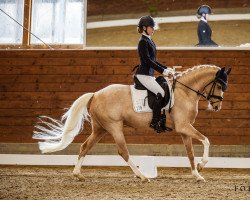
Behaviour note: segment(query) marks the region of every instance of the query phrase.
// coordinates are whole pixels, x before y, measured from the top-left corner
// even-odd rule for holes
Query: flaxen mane
[[[198,65],[196,66],[195,66],[191,68],[189,68],[183,71],[184,72],[177,73],[179,74],[175,77],[180,77],[185,75],[190,74],[190,72],[202,69],[211,68],[215,69],[220,70],[220,68],[214,65]]]

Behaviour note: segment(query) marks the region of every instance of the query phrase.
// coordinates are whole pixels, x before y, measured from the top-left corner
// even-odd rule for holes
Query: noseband
[[[210,100],[210,104],[214,105],[212,104],[219,102],[223,100],[223,97],[222,96],[214,95],[214,91],[215,89],[216,83],[219,83],[217,78],[215,78],[215,79],[206,85],[203,89],[203,92],[206,88],[206,87],[210,85],[211,83],[212,85],[212,86],[206,98],[209,102]],[[211,101],[211,98],[216,99],[218,100],[214,102],[215,101]]]

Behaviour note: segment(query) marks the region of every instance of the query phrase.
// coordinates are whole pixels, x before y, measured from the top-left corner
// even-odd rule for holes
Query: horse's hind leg
[[[106,129],[113,137],[116,143],[118,150],[118,154],[125,160],[137,177],[141,178],[142,181],[149,181],[141,172],[137,167],[132,161],[130,158],[129,152],[126,144],[125,139],[123,132],[123,126],[122,122],[117,122],[119,123],[113,123]]]
[[[81,169],[82,163],[84,159],[84,158],[87,153],[93,146],[95,144],[103,137],[106,133],[103,129],[98,123],[93,120],[92,121],[92,132],[91,134],[83,144],[81,145],[79,154],[77,163],[74,168],[73,173],[73,175],[79,179],[83,179],[82,175],[81,174]]]

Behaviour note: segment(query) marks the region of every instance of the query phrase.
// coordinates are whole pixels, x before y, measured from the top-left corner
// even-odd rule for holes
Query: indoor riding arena
[[[172,199],[234,199],[246,200],[250,199],[250,9],[250,0],[215,1],[153,0],[128,1],[116,0],[1,0],[0,6],[0,199],[98,199],[133,200],[140,199],[151,200]],[[174,130],[158,133],[149,127],[152,114],[135,111],[133,106],[130,89],[127,95],[117,90],[111,98],[108,94],[121,85],[133,85],[134,67],[141,63],[137,48],[140,37],[152,39],[157,47],[157,62],[176,71],[167,77],[174,100],[172,109],[166,111],[166,126]],[[205,20],[212,30],[212,38],[218,46],[198,46],[197,27],[200,19],[197,18],[197,8],[205,5],[212,9]],[[150,15],[156,24],[152,38],[144,31],[142,37],[137,31],[138,23],[142,16]],[[192,97],[197,99],[195,121],[189,122],[184,114],[188,107]],[[110,127],[118,122],[109,116],[118,116],[119,108],[121,112],[122,137]],[[214,69],[218,70],[211,80],[215,87],[205,83],[209,77],[205,74],[197,75],[200,68],[209,70]],[[228,81],[218,82],[218,75],[224,68]],[[102,130],[94,141],[90,140],[97,131]],[[207,138],[198,140],[197,131]],[[188,98],[180,98],[180,91],[184,92]],[[192,129],[178,125],[188,123]],[[130,155],[128,159],[124,155],[127,149]],[[83,148],[87,154],[84,158],[77,155],[83,155]],[[52,146],[64,144],[68,144],[53,149]],[[200,83],[204,85],[201,90],[197,88]],[[130,102],[131,107],[127,107],[126,102]],[[192,166],[193,150],[195,158]],[[222,105],[221,109],[213,104]],[[79,110],[84,110],[80,113],[73,114]],[[223,83],[228,88],[223,90]],[[77,129],[78,133],[70,134]],[[188,75],[192,79],[184,79]],[[127,147],[120,141],[125,141]],[[161,75],[156,71],[155,76]],[[88,101],[84,99],[88,95]]]

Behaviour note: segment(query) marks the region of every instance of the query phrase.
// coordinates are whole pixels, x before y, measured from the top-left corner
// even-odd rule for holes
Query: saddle
[[[134,78],[134,84],[133,88],[131,85],[132,101],[133,99],[134,109],[137,112],[142,112],[144,107],[148,107],[145,105],[148,105],[149,109],[152,110],[157,97],[155,94],[150,91],[140,83],[140,82],[135,75]],[[158,123],[160,123],[160,129],[154,129],[159,133],[163,131],[172,131],[172,129],[166,126],[166,118],[165,109],[168,109],[169,111],[170,112],[174,102],[173,101],[173,94],[171,94],[168,81],[162,76],[160,76],[156,78],[156,82],[162,87],[165,92],[165,95],[161,103],[161,110],[163,110],[163,114],[160,114],[160,119]],[[137,100],[136,98],[136,94],[141,97]],[[144,112],[148,110],[146,109],[145,108]],[[142,99],[143,103],[140,101]],[[146,99],[147,101],[148,99],[147,104],[146,103]]]
[[[169,103],[170,99],[170,90],[168,86],[168,84],[166,80],[163,76],[160,76],[156,78],[156,82],[162,87],[165,92],[164,100],[162,101],[161,108],[163,108]],[[148,104],[151,109],[153,109],[153,107],[156,96],[153,92],[149,91],[146,87],[143,86],[137,78],[138,77],[134,76],[134,85],[135,89],[140,90],[147,90],[148,95],[147,96],[148,100]]]

